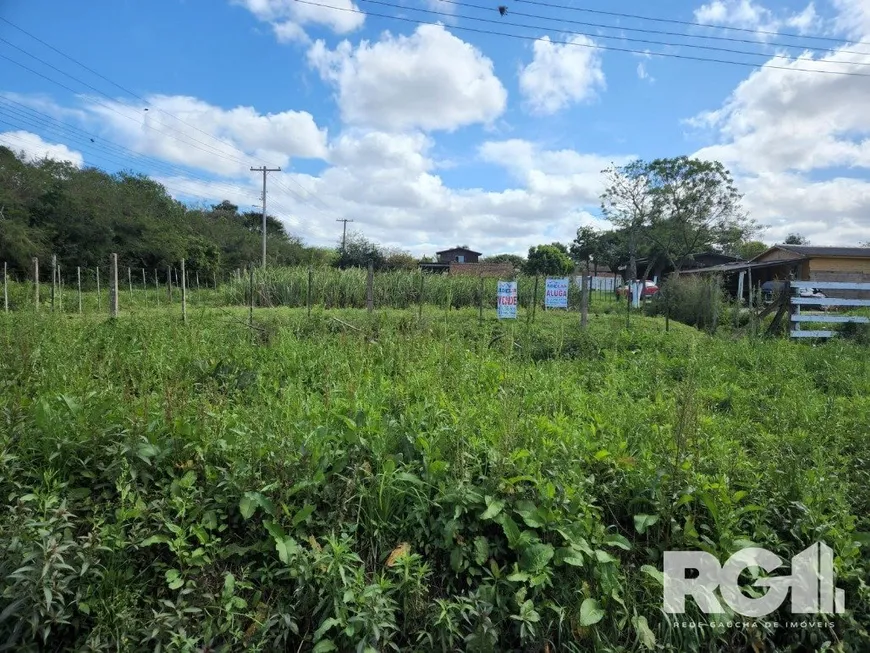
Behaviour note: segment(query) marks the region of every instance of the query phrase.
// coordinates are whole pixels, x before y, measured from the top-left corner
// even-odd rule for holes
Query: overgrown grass
[[[788,342],[716,339],[679,324],[666,335],[659,320],[636,317],[627,331],[621,314],[599,316],[581,333],[574,314],[539,313],[536,323],[477,321],[476,311],[382,312],[258,310],[251,330],[244,311],[196,310],[184,326],[174,311],[152,309],[111,322],[98,315],[0,314],[0,490],[6,505],[0,515],[0,640],[15,650],[174,650],[785,651],[870,649],[867,535],[870,530],[870,469],[866,439],[870,415],[870,377],[865,350],[841,341],[814,348]],[[834,548],[838,587],[845,589],[848,614],[829,618],[834,628],[678,628],[663,617],[660,577],[663,550],[704,548],[723,559],[752,540],[787,559],[819,539]],[[693,607],[687,618],[707,622]]]

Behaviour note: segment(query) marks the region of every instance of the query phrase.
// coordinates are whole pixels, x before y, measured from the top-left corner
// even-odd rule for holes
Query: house
[[[860,282],[870,282],[870,247],[835,247],[776,244],[749,261],[729,263],[690,270],[686,272],[706,274],[721,274],[725,279],[726,286],[734,295],[739,286],[738,277],[740,272],[746,273],[754,288],[767,281],[786,280]],[[828,296],[850,298],[856,292],[831,290],[826,292]]]
[[[680,271],[684,271],[737,262],[741,260],[740,258],[712,251],[689,254],[680,261]],[[652,265],[648,258],[641,258],[636,260],[636,266],[638,277],[642,277],[645,271],[649,270],[646,278],[654,278],[661,279],[674,271],[674,266],[664,257],[659,257],[652,260]],[[627,272],[627,264],[620,266],[624,276]]]
[[[442,274],[447,273],[453,275],[489,276],[499,276],[508,277],[514,274],[513,266],[506,263],[494,263],[480,262],[481,253],[465,247],[455,247],[435,252],[439,260],[429,263],[420,263],[419,267],[423,271]]]

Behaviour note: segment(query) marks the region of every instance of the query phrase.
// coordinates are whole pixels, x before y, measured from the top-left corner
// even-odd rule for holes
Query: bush
[[[717,327],[723,313],[722,309],[725,299],[719,278],[704,278],[697,275],[677,276],[667,278],[651,302],[646,305],[647,314],[654,316],[669,315],[670,318],[688,325],[713,332]]]

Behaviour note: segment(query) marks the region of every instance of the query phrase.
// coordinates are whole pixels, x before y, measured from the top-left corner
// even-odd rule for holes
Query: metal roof
[[[680,274],[715,273],[728,273],[751,269],[756,269],[776,267],[793,266],[805,260],[803,257],[791,259],[783,259],[771,261],[756,262],[742,261],[701,268],[695,268],[682,270]]]
[[[482,255],[482,253],[463,247],[455,247],[435,252],[439,255],[446,253],[460,251],[478,255]]]
[[[805,257],[834,257],[857,258],[870,258],[870,247],[835,247],[802,245],[776,244],[774,247],[795,253]]]

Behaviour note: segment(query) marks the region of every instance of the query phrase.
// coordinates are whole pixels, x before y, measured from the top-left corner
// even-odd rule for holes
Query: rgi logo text
[[[715,588],[719,588],[722,600],[736,613],[747,617],[758,618],[771,614],[779,608],[791,589],[791,612],[796,614],[841,613],[845,611],[844,591],[834,587],[833,552],[831,548],[821,543],[815,543],[792,559],[791,576],[758,577],[753,583],[754,587],[769,588],[763,597],[751,598],[741,592],[738,581],[742,572],[753,567],[772,572],[784,564],[782,559],[766,549],[753,547],[743,549],[733,554],[721,568],[716,557],[709,553],[698,551],[668,551],[664,553],[664,612],[672,614],[685,614],[685,597],[692,596],[703,613],[724,613],[722,606],[714,593]],[[686,578],[686,570],[697,570],[697,578]]]

